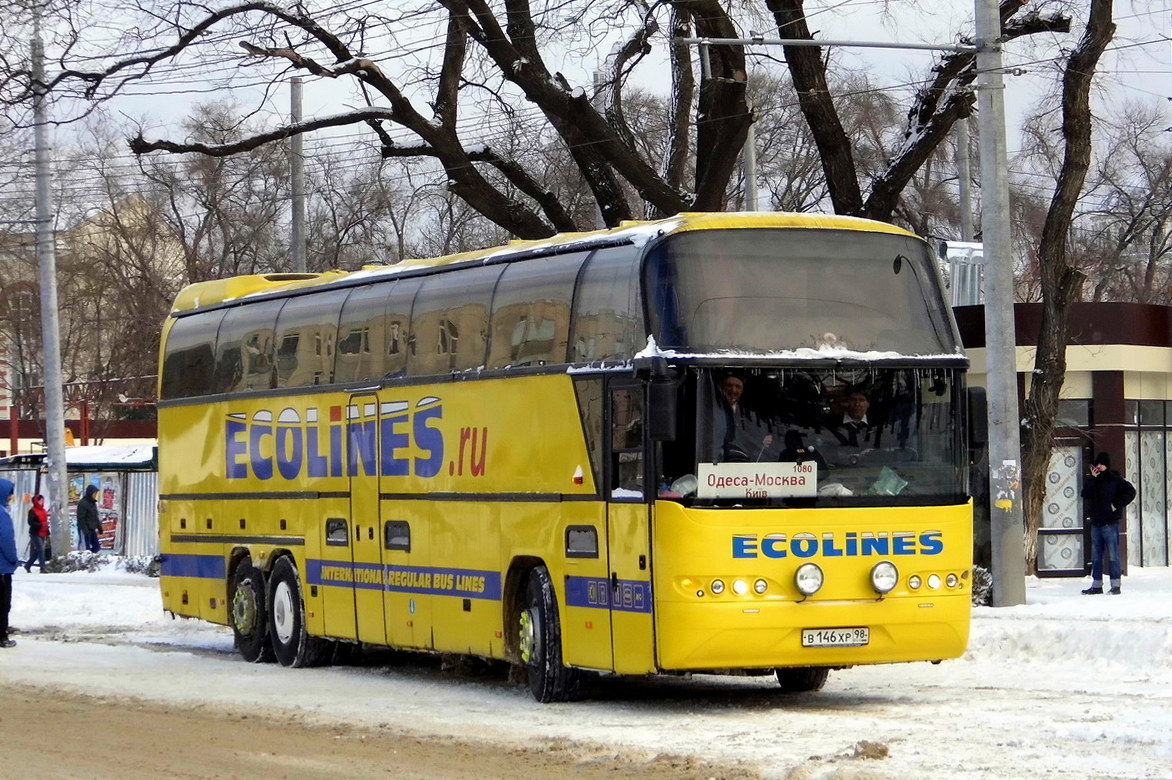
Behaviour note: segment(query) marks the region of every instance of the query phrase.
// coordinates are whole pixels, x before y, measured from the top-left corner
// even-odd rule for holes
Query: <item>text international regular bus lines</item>
[[[504,660],[525,668],[533,695],[542,702],[572,698],[584,671],[634,675],[707,672],[775,674],[783,691],[817,690],[830,669],[866,664],[953,658],[965,650],[970,620],[972,533],[966,467],[964,359],[928,244],[902,229],[858,219],[807,214],[697,214],[349,273],[240,277],[191,285],[180,294],[165,325],[161,355],[159,422],[161,585],[166,610],[231,626],[243,658],[303,666],[328,662],[339,647],[361,643]]]

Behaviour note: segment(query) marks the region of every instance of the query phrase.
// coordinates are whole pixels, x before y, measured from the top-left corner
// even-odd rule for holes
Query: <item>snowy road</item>
[[[156,580],[125,574],[16,575],[12,622],[22,628],[17,647],[0,655],[0,684],[44,683],[49,669],[55,685],[74,691],[202,708],[292,709],[315,723],[386,727],[405,734],[452,737],[530,748],[573,740],[583,760],[615,749],[648,759],[672,753],[750,768],[769,778],[1106,777],[1172,777],[1172,569],[1132,569],[1122,597],[1081,597],[1078,581],[1031,581],[1027,607],[977,610],[969,654],[959,661],[862,668],[836,672],[820,694],[782,698],[769,678],[606,679],[588,689],[584,702],[542,706],[501,676],[475,676],[442,671],[434,660],[377,653],[358,666],[295,670],[243,663],[232,653],[230,632],[218,626],[168,618],[161,612]]]

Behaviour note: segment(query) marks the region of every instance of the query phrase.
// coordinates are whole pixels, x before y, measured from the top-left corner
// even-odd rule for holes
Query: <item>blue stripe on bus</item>
[[[226,576],[226,569],[224,557],[219,555],[177,554],[168,553],[161,556],[161,576],[206,578],[223,580]]]
[[[333,586],[407,593],[440,595],[493,600],[501,600],[501,574],[495,571],[430,567],[386,565],[310,559],[306,565],[306,582],[313,585]]]
[[[617,590],[613,588],[610,579],[603,577],[583,577],[569,576],[566,582],[566,606],[606,609],[625,612],[648,613],[652,611],[651,589],[650,582],[635,580],[619,580]]]

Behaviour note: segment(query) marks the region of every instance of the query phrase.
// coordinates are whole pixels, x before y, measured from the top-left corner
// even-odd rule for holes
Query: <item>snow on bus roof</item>
[[[849,360],[872,361],[895,360],[952,360],[965,357],[963,350],[958,346],[955,353],[909,354],[893,351],[859,351],[825,344],[815,348],[803,347],[785,350],[755,351],[722,350],[715,352],[691,352],[660,348],[653,337],[649,335],[647,345],[633,357],[638,358],[660,357],[672,359],[690,358],[695,359],[762,358],[788,360]]]

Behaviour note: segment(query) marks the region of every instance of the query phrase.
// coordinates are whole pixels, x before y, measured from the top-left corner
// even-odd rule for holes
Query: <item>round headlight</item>
[[[724,592],[725,588],[725,585],[722,580],[716,579],[712,581],[710,586],[710,590],[713,594],[718,595]]]
[[[911,575],[908,580],[908,585],[910,589],[915,590],[920,588],[922,584],[921,578],[917,575]]]
[[[928,587],[932,589],[936,589],[940,587],[941,581],[939,575],[935,574],[930,574],[927,580]]]
[[[803,595],[808,596],[812,595],[818,591],[822,586],[823,582],[823,573],[820,567],[813,563],[805,563],[798,568],[795,574],[795,584],[798,589]]]
[[[952,588],[956,587],[959,583],[959,579],[956,574],[951,573],[946,576],[945,582],[948,588]]]
[[[738,595],[743,595],[747,593],[749,589],[748,583],[744,580],[740,579],[736,579],[734,582],[732,587],[734,592]]]
[[[885,594],[891,591],[895,587],[898,582],[898,571],[894,564],[888,561],[881,561],[874,566],[871,570],[871,581],[874,588],[879,594]]]
[[[763,579],[756,579],[753,586],[754,591],[758,594],[762,594],[766,592],[768,586],[767,582]]]

